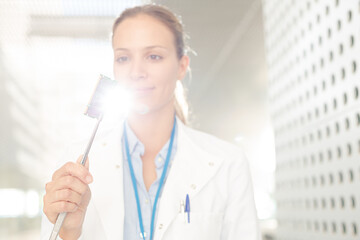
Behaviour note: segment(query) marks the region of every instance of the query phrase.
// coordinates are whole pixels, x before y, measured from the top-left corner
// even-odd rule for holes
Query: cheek
[[[156,67],[152,68],[150,77],[158,83],[156,84],[158,84],[167,88],[174,88],[177,78],[177,71],[178,69],[176,64],[167,64],[166,66]]]
[[[170,71],[167,72],[163,72],[161,77],[157,78],[158,79],[158,83],[157,84],[160,91],[159,92],[159,98],[164,98],[166,99],[171,98],[175,90],[177,78],[176,80],[176,74]]]
[[[124,67],[122,67],[124,66],[120,67],[116,65],[118,64],[114,63],[113,68],[114,79],[117,81],[122,84],[126,84],[128,82],[127,80],[128,78],[126,74],[128,70]]]
[[[119,69],[116,65],[116,63],[114,63],[113,66],[113,71],[115,80],[119,81],[120,79],[120,73]]]

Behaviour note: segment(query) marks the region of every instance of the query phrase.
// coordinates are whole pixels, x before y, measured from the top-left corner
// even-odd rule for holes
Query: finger
[[[80,204],[82,199],[82,195],[77,192],[70,189],[61,189],[56,191],[52,194],[49,194],[47,200],[50,204],[56,202],[60,201],[64,201],[71,202],[78,205]]]
[[[61,177],[54,181],[47,184],[47,193],[52,194],[57,191],[59,190],[66,189],[70,189],[76,192],[81,195],[83,195],[88,189],[88,185],[76,177],[68,175],[69,176],[65,176]]]
[[[80,164],[72,162],[68,162],[65,164],[59,169],[54,173],[52,179],[53,181],[61,177],[70,175],[78,178],[85,183],[91,183],[93,179],[92,176],[89,171],[85,167]]]
[[[49,204],[46,204],[45,199],[45,195],[44,197],[44,204],[43,211],[45,215],[46,215],[50,222],[54,224],[56,220],[58,213],[59,212],[54,212],[50,211],[53,209],[49,209]]]
[[[89,158],[87,157],[85,161],[85,167],[88,171],[89,169]],[[76,162],[80,164],[81,164],[82,158],[83,160],[83,155],[79,156],[79,157]]]
[[[52,213],[56,213],[58,214],[64,212],[73,212],[77,211],[79,207],[78,205],[71,202],[61,201],[57,201],[59,202],[55,202],[49,205],[49,209]]]
[[[79,208],[79,206],[73,203],[64,201],[60,201],[49,204],[44,204],[43,213],[46,215],[50,222],[54,224],[59,214],[63,212],[74,212],[78,210]]]

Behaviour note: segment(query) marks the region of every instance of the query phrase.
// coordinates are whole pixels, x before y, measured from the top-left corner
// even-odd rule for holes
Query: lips
[[[145,96],[151,93],[155,88],[156,87],[136,87],[138,88],[134,88],[132,89],[135,95],[138,96]]]
[[[135,91],[148,91],[154,89],[154,87],[141,87],[137,88],[134,88]]]

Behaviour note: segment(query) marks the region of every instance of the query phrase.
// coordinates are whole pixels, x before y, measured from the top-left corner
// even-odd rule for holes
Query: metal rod
[[[103,115],[101,114],[99,117],[95,127],[93,131],[90,139],[87,146],[80,163],[84,166],[85,166],[87,158],[89,153],[94,139],[100,123],[102,119]],[[51,234],[49,240],[56,240],[62,225],[67,215],[67,212],[63,212],[58,215]]]

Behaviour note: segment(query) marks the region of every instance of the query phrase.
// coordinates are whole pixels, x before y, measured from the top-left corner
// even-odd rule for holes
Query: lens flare
[[[105,118],[111,118],[116,119],[120,117],[124,117],[127,115],[133,104],[133,96],[130,91],[129,91],[124,88],[119,84],[108,90],[104,97],[102,101],[102,107],[104,114]]]

